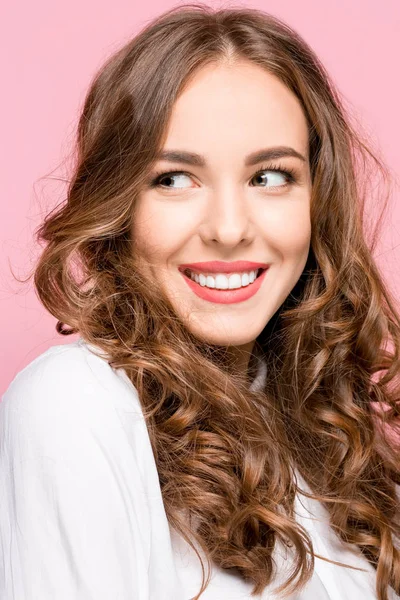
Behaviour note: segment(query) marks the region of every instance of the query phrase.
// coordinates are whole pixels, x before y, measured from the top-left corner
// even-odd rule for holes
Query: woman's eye
[[[263,171],[259,171],[256,175],[253,176],[252,180],[256,180],[261,184],[265,183],[266,184],[260,187],[271,187],[273,188],[286,186],[288,182],[288,177],[283,171],[267,170]]]
[[[176,172],[178,173],[165,173],[158,177],[156,181],[159,186],[163,180],[170,181],[176,179],[179,181],[179,178],[185,178],[189,179],[189,176],[183,173],[182,173]],[[178,184],[177,189],[182,188],[185,186],[179,185]],[[165,188],[165,184],[161,186]],[[167,185],[166,187],[172,187],[168,185]]]

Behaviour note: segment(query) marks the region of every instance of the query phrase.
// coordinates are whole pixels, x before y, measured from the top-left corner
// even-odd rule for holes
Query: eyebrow
[[[264,161],[278,159],[285,157],[292,157],[297,158],[306,163],[307,159],[300,153],[291,147],[285,146],[276,146],[259,150],[248,155],[245,159],[244,166],[253,166]],[[190,165],[202,167],[206,167],[206,161],[205,157],[196,153],[180,150],[164,150],[157,154],[156,159],[170,162],[183,163]]]

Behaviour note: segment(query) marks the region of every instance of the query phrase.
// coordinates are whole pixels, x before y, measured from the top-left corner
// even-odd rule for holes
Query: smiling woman
[[[400,485],[398,408],[400,360],[400,319],[378,270],[363,229],[366,174],[388,172],[352,128],[330,78],[310,47],[291,27],[258,9],[215,9],[195,4],[177,7],[158,17],[105,63],[90,86],[79,123],[76,167],[65,204],[49,215],[38,230],[38,239],[47,243],[33,274],[37,292],[44,306],[56,317],[59,334],[80,333],[79,341],[50,348],[19,373],[5,393],[0,408],[0,597],[5,600],[111,600],[239,600],[289,598],[293,600],[390,600],[400,593]]]

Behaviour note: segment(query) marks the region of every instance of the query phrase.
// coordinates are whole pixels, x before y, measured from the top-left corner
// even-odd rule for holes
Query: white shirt
[[[201,588],[201,567],[197,556],[187,543],[168,526],[155,463],[137,392],[123,369],[112,369],[105,358],[95,356],[90,345],[80,340],[49,348],[18,373],[9,386],[0,403],[0,599],[8,600],[191,600]],[[315,552],[334,560],[363,568],[364,572],[337,566],[316,558],[313,577],[301,593],[290,597],[294,600],[375,600],[375,572],[356,547],[346,546],[337,539],[328,525],[327,513],[320,503],[298,496],[296,503],[296,517],[310,533]],[[259,596],[251,596],[252,584],[244,581],[232,571],[225,571],[214,565],[210,583],[200,600],[272,600],[279,579]],[[277,554],[279,577],[283,577],[288,564]],[[265,375],[265,364],[261,363],[253,386]],[[308,488],[299,475],[299,481],[304,488]],[[390,599],[398,597],[391,591]]]

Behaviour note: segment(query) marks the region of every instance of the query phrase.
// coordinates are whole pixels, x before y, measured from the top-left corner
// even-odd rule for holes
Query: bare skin
[[[138,198],[135,218],[132,224],[132,235],[138,249],[148,261],[149,277],[158,280],[186,325],[197,337],[209,343],[228,347],[237,368],[246,371],[254,341],[289,294],[302,274],[309,252],[311,232],[310,215],[311,179],[309,167],[307,123],[299,101],[274,75],[251,63],[244,62],[207,66],[197,73],[175,103],[163,150],[190,151],[204,156],[205,166],[160,159],[154,167],[154,177],[157,171],[181,173],[162,177],[158,187],[144,187]],[[182,264],[214,260],[227,261],[248,260],[271,265],[258,292],[245,301],[226,304],[211,302],[198,297],[187,284],[178,268]],[[292,148],[306,159],[290,156],[260,161],[250,166],[245,166],[245,157],[259,150],[283,146]],[[283,171],[270,171],[271,166],[282,169],[293,168],[296,180],[291,183]]]

